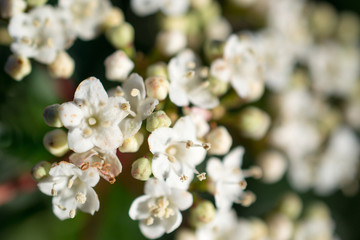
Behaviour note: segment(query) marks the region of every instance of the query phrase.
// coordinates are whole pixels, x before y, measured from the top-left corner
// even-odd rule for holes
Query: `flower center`
[[[150,206],[149,210],[151,214],[155,217],[162,219],[164,218],[166,219],[175,214],[174,210],[173,209],[169,207],[170,203],[167,199],[166,197],[160,197],[156,199],[155,203]]]

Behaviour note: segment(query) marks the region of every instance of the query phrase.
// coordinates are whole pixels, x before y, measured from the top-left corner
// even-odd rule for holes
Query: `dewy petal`
[[[145,195],[144,195],[135,199],[132,203],[129,210],[129,215],[132,220],[138,220],[145,219],[150,216],[148,202],[151,198],[151,196]]]
[[[219,80],[225,82],[229,82],[232,72],[231,68],[226,60],[222,59],[215,59],[211,65],[210,71],[211,75],[215,77]]]
[[[189,104],[189,102],[187,94],[185,90],[179,84],[175,83],[170,83],[169,90],[169,97],[172,103],[173,102],[175,105],[180,106],[188,106]]]
[[[131,7],[134,12],[139,16],[146,16],[155,13],[159,9],[161,2],[160,0],[132,0],[131,3]]]
[[[78,202],[78,208],[82,211],[88,213],[89,213],[92,215],[97,211],[99,210],[100,204],[97,193],[96,193],[94,189],[90,187],[88,187],[86,191],[86,202],[83,204],[79,204]]]
[[[81,122],[83,118],[83,113],[81,110],[78,106],[71,102],[67,102],[62,104],[61,105],[59,108],[59,116],[61,121],[66,128],[74,127],[78,126]]]
[[[155,177],[159,179],[166,179],[169,175],[170,170],[171,172],[171,164],[166,155],[162,154],[155,154],[152,160],[152,172]]]
[[[195,105],[206,109],[211,109],[219,105],[219,99],[211,93],[208,89],[204,88],[201,86],[199,86],[199,87],[192,90],[188,93],[189,100]]]
[[[96,136],[94,136],[93,141],[94,145],[99,148],[106,151],[106,150],[110,151],[119,147],[123,142],[123,136],[121,131],[119,127],[116,124],[116,126],[104,128],[101,129],[101,132],[98,132]]]
[[[161,237],[165,232],[165,230],[163,226],[158,223],[160,222],[156,221],[151,225],[147,225],[143,222],[141,221],[139,224],[140,229],[143,235],[148,238],[151,239],[153,239]]]
[[[169,197],[170,201],[174,204],[179,208],[179,210],[183,211],[191,207],[193,203],[193,198],[192,194],[184,190],[173,188],[172,189],[171,194]]]
[[[154,178],[151,178],[147,180],[144,187],[144,193],[153,197],[157,197],[161,196],[168,195],[170,194],[170,190],[169,188],[163,180]]]
[[[148,142],[150,151],[154,154],[157,153],[164,153],[169,143],[175,138],[176,138],[176,133],[174,129],[168,128],[159,128],[152,132],[148,138]]]
[[[215,181],[216,181],[220,179],[222,175],[224,170],[221,161],[217,158],[210,158],[207,162],[206,171],[209,177]]]
[[[176,209],[175,212],[175,214],[168,218],[161,221],[161,223],[165,229],[166,233],[170,233],[172,232],[180,226],[182,222],[182,215],[179,210]]]
[[[223,161],[224,163],[224,167],[227,168],[238,168],[241,166],[244,152],[244,148],[242,147],[236,147],[236,148],[232,150],[229,154],[226,155]]]
[[[137,113],[139,116],[139,117],[141,120],[145,120],[154,110],[156,106],[157,106],[159,102],[157,99],[151,98],[146,98],[145,100],[141,102],[140,106],[138,106]]]
[[[91,137],[87,138],[84,138],[82,135],[82,130],[78,128],[72,128],[68,133],[68,142],[69,148],[75,152],[80,153],[85,152],[89,150],[94,147]]]
[[[74,101],[85,101],[89,102],[92,106],[98,106],[101,104],[99,103],[106,104],[108,101],[108,96],[100,80],[94,77],[90,77],[80,83],[76,90],[74,97]]]

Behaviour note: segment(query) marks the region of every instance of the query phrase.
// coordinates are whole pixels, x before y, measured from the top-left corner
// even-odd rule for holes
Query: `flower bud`
[[[261,168],[263,173],[262,180],[267,183],[274,183],[280,180],[283,176],[286,170],[287,166],[287,162],[285,158],[280,152],[274,151],[268,151],[263,153],[258,157],[257,162],[258,164]]]
[[[338,38],[344,42],[345,43],[351,43],[355,44],[359,41],[360,31],[360,21],[359,16],[351,12],[345,12],[341,13],[338,25],[337,34]]]
[[[43,143],[45,147],[49,152],[55,156],[60,157],[64,155],[68,152],[69,149],[67,141],[67,134],[64,130],[60,129],[56,129],[51,131],[46,134],[45,135],[43,139]]]
[[[142,158],[140,158],[133,162],[131,171],[131,175],[136,179],[143,181],[147,181],[152,173],[151,165],[151,161],[148,159],[144,157]]]
[[[177,53],[186,47],[187,43],[186,35],[183,32],[179,31],[173,30],[171,31],[166,31],[160,32],[157,36],[156,42],[158,50],[164,55],[167,56],[171,56]]]
[[[169,127],[171,124],[172,123],[170,119],[164,111],[155,111],[157,112],[153,112],[147,119],[146,123],[146,127],[147,131],[151,132],[161,127]]]
[[[0,45],[9,46],[13,41],[13,40],[8,31],[7,27],[3,26],[0,26]]]
[[[38,7],[43,5],[48,1],[46,0],[26,0],[28,5],[28,6],[33,7]]]
[[[120,25],[111,28],[106,31],[106,35],[108,40],[115,48],[119,49],[128,47],[129,45],[133,43],[134,37],[134,29],[129,23],[125,22]]]
[[[191,209],[190,216],[190,224],[194,227],[196,228],[208,223],[212,221],[215,216],[216,212],[214,205],[209,201],[205,201],[201,202],[195,207]]]
[[[269,115],[265,112],[255,107],[248,107],[241,111],[241,112],[239,116],[239,128],[242,134],[243,135],[249,138],[255,139],[256,140],[260,139],[265,135],[267,131],[270,126],[271,121]]]
[[[298,195],[297,195],[293,193],[287,193],[281,200],[278,209],[279,212],[285,215],[291,219],[294,220],[298,218],[302,211],[302,202]]]
[[[155,76],[164,77],[166,79],[168,78],[167,69],[167,65],[163,62],[159,62],[154,64],[153,64],[148,67],[146,73],[147,77],[151,77]]]
[[[28,58],[22,56],[10,55],[6,62],[4,70],[8,74],[14,79],[18,81],[22,80],[22,79],[30,73],[32,69],[31,66],[31,64]]]
[[[263,94],[265,89],[265,85],[263,81],[258,81],[260,80],[251,82],[250,87],[249,85],[250,89],[248,96],[247,94],[246,101],[248,102],[252,102],[256,101],[261,98]]]
[[[156,77],[151,77],[146,79],[145,81],[146,91],[148,96],[154,98],[158,99],[159,101],[163,100],[167,97],[168,93],[169,84],[168,80],[163,77],[162,77],[154,76]]]
[[[213,95],[214,94],[216,96],[220,96],[224,95],[227,91],[229,87],[229,83],[216,79],[218,78],[212,77],[208,79],[209,83],[209,89]]]
[[[109,29],[109,28],[117,26],[123,23],[124,21],[124,16],[123,12],[120,8],[116,7],[112,7],[111,9],[106,15],[102,23],[102,27],[105,29]]]
[[[207,39],[212,40],[226,41],[226,40],[231,33],[231,26],[230,24],[225,18],[221,17],[215,19],[208,24],[206,26],[205,30],[207,37]]]
[[[123,144],[118,148],[120,152],[126,153],[137,152],[141,146],[144,140],[144,136],[141,132],[137,132],[135,135],[124,140]]]
[[[63,125],[59,117],[58,109],[60,105],[58,104],[52,104],[54,105],[50,105],[45,108],[43,114],[43,118],[46,124],[51,127],[57,127],[59,128],[63,126]]]
[[[14,16],[19,13],[23,12],[26,8],[26,2],[23,0],[0,0],[0,17],[3,18],[10,18]]]
[[[57,78],[70,78],[74,71],[75,66],[75,62],[74,61],[68,53],[64,51],[59,51],[56,58],[55,59],[52,63],[48,65],[48,68],[53,76]]]
[[[312,218],[323,219],[323,220],[332,218],[331,217],[331,214],[329,209],[324,203],[320,202],[315,202],[310,205],[306,211],[306,217],[308,218]]]
[[[161,24],[161,29],[163,29],[165,31],[172,31],[176,30],[179,31],[186,32],[189,26],[188,16],[184,16],[186,15],[182,16],[178,16],[166,17],[162,19]]]
[[[210,5],[208,4],[211,4],[212,0],[191,0],[191,6],[195,9],[201,9],[206,7]]]
[[[208,152],[209,152],[209,154],[219,155],[223,155],[229,152],[230,148],[232,144],[232,138],[231,136],[225,127],[221,126],[213,129],[205,136],[206,142],[210,143],[211,147]]]
[[[311,14],[310,19],[310,26],[314,34],[320,38],[329,37],[334,31],[338,21],[338,17],[336,11],[333,6],[327,3],[320,3],[313,7],[314,8]]]
[[[106,58],[105,63],[104,61],[106,72],[106,77],[108,80],[117,81],[123,81],[128,78],[129,73],[133,70],[134,66],[134,64],[131,60],[126,54],[126,53],[120,50],[118,50]]]
[[[254,218],[250,220],[251,228],[253,236],[253,239],[266,239],[268,236],[268,227],[266,223],[262,220],[257,218]]]
[[[45,161],[41,161],[32,168],[31,173],[33,177],[36,181],[38,181],[47,176],[48,176],[49,170],[50,172],[51,164],[49,162]]]
[[[291,239],[292,233],[294,228],[293,223],[289,218],[284,215],[280,214],[272,214],[267,220],[267,221],[269,228],[269,233],[270,239],[285,240]]]

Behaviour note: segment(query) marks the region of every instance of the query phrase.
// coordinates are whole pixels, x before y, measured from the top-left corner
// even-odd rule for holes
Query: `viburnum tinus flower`
[[[134,220],[139,220],[140,231],[148,238],[154,239],[159,237],[166,233],[170,233],[179,227],[182,221],[182,215],[180,211],[188,209],[193,203],[193,199],[192,194],[181,188],[175,188],[160,179],[150,178],[145,184],[144,191],[145,195],[139,197],[134,200],[130,208],[129,213],[130,218]]]
[[[73,164],[63,161],[52,167],[49,172],[49,176],[41,180],[38,184],[39,189],[44,193],[53,197],[53,210],[55,215],[62,220],[75,217],[77,209],[89,213],[93,215],[95,211],[99,210],[100,203],[97,195],[93,188],[98,182],[100,178],[96,168],[89,168],[86,170],[82,170]]]
[[[152,162],[152,169],[154,176],[160,179],[168,178],[171,171],[183,181],[193,179],[193,174],[198,172],[195,168],[195,166],[201,163],[204,159],[206,155],[206,151],[204,148],[208,147],[202,144],[196,137],[196,130],[195,126],[189,117],[181,117],[175,124],[173,128],[159,128],[152,132],[148,139],[149,149],[154,155]]]
[[[123,97],[110,97],[109,98],[100,81],[94,77],[90,77],[81,83],[76,90],[73,101],[64,103],[59,108],[59,114],[61,121],[65,127],[69,129],[68,136],[68,140],[69,148],[75,152],[81,153],[90,150],[95,146],[104,151],[112,151],[121,145],[123,141],[123,134],[118,125],[129,113],[130,105]]]
[[[182,15],[186,13],[188,9],[190,4],[189,0],[131,0],[131,5],[132,9],[137,15],[142,16],[146,16],[154,13],[160,10],[165,14],[169,16],[173,16]]]
[[[56,59],[58,51],[66,49],[73,42],[74,36],[69,27],[69,16],[64,12],[50,6],[46,5],[45,6],[33,8],[32,10],[27,13],[20,13],[11,18],[8,29],[10,34],[14,41],[11,45],[11,49],[14,53],[31,58],[33,58],[38,61],[45,64],[49,64]]]
[[[134,73],[129,76],[129,78],[123,83],[122,88],[118,86],[113,95],[121,95],[125,97],[125,99],[129,101],[131,113],[131,116],[129,116],[120,123],[120,128],[124,135],[124,139],[131,137],[138,132],[141,126],[143,120],[145,120],[154,110],[156,106],[159,102],[156,98],[146,97],[146,93],[144,81],[140,75]]]
[[[241,40],[237,35],[231,35],[226,42],[224,49],[223,58],[217,59],[211,64],[211,74],[220,80],[226,82],[230,82],[232,86],[238,95],[243,98],[251,97],[250,96],[255,84],[262,84],[263,80],[263,74],[262,65],[259,57],[256,52],[251,40],[246,38],[248,36],[244,36]]]
[[[119,175],[122,170],[122,166],[116,154],[116,148],[112,151],[103,151],[97,148],[94,148],[90,150],[83,153],[74,153],[69,156],[70,162],[74,164],[83,170],[92,167],[97,169],[100,176],[111,183],[114,183],[115,177]]]
[[[238,147],[233,149],[229,154],[225,156],[222,163],[219,158],[211,158],[208,160],[206,170],[210,179],[215,183],[215,201],[217,208],[222,209],[230,209],[233,203],[240,203],[244,205],[248,205],[252,203],[255,199],[254,195],[250,193],[244,192],[244,190],[246,187],[245,177],[260,175],[261,174],[260,169],[254,168],[246,171],[240,169],[244,152],[244,147]]]
[[[202,79],[207,77],[207,70],[199,68],[196,57],[193,51],[188,49],[181,52],[175,57],[171,59],[168,65],[168,72],[170,84],[169,89],[169,96],[171,101],[178,106],[188,106],[190,102],[195,105],[202,108],[212,108],[216,107],[219,103],[218,98],[211,93],[209,87],[209,82]],[[203,76],[205,70],[205,76]]]
[[[106,15],[111,9],[111,4],[109,0],[59,0],[59,6],[65,10],[69,12],[72,18],[72,27],[77,36],[83,40],[90,40],[96,37],[99,32],[100,32],[102,23],[105,19]]]

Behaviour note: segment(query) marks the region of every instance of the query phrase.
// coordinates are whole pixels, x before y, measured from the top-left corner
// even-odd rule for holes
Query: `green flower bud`
[[[22,56],[10,55],[6,62],[4,70],[8,74],[14,79],[18,81],[20,81],[31,72],[32,69],[31,64],[28,58]]]
[[[193,227],[197,228],[212,221],[216,213],[216,211],[214,205],[209,201],[204,201],[202,202],[195,206],[197,207],[191,209],[190,214],[190,223]]]
[[[249,138],[255,139],[256,140],[260,139],[265,135],[267,131],[270,126],[271,121],[269,115],[265,112],[255,107],[248,107],[241,111],[241,112],[239,116],[239,124],[238,126],[242,134],[243,135]]]
[[[57,127],[59,128],[63,126],[63,125],[59,117],[58,109],[60,105],[58,104],[52,104],[54,105],[47,106],[44,110],[43,114],[43,118],[46,124],[51,127]]]
[[[289,193],[285,195],[281,200],[278,208],[279,212],[285,215],[291,219],[294,220],[298,218],[302,211],[302,202],[298,195],[297,195],[293,193]]]
[[[144,136],[141,132],[137,132],[135,135],[129,138],[125,139],[122,145],[118,148],[120,152],[127,153],[133,152],[137,152],[141,146],[144,140]]]
[[[33,177],[36,181],[38,181],[47,176],[48,176],[49,170],[50,172],[51,164],[49,162],[45,161],[41,161],[32,168],[31,173]]]
[[[49,132],[44,136],[43,143],[45,147],[49,152],[55,156],[60,157],[66,154],[69,150],[67,140],[67,134],[64,130],[60,129],[56,129]]]
[[[117,7],[113,7],[107,14],[105,17],[105,18],[102,23],[102,27],[105,29],[108,29],[119,25],[123,23],[124,21],[124,15],[123,11],[119,8]]]
[[[171,124],[171,120],[166,114],[164,111],[155,111],[157,112],[153,112],[147,119],[146,123],[146,127],[147,131],[151,132],[161,127],[169,127]]]
[[[151,165],[151,161],[148,159],[144,157],[136,160],[132,165],[131,174],[134,178],[139,180],[144,181],[148,180],[150,176],[152,173]]]
[[[134,29],[129,23],[125,22],[120,25],[111,28],[106,31],[106,35],[108,40],[115,48],[120,49],[125,48],[132,44],[134,40]]]
[[[218,80],[217,78],[212,77],[208,80],[209,82],[209,89],[213,95],[214,94],[216,96],[221,96],[226,93],[229,87],[229,83],[227,83],[223,81]]]
[[[36,7],[44,5],[47,1],[48,0],[26,0],[28,5],[28,6],[32,7]]]

